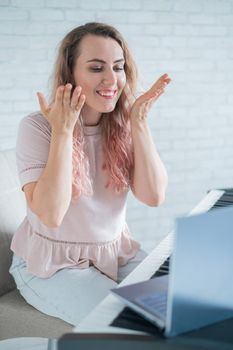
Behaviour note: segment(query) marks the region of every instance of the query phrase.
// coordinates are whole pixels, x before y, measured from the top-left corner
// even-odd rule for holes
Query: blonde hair
[[[131,176],[131,172],[133,165],[133,151],[128,109],[130,103],[125,92],[125,86],[116,104],[114,111],[102,114],[101,125],[103,144],[104,159],[103,170],[107,172],[108,176],[108,181],[105,186],[113,189],[117,192],[125,191],[129,189]],[[102,23],[91,22],[75,28],[65,36],[60,45],[51,80],[52,82],[51,92],[49,98],[49,103],[54,102],[57,89],[59,85],[72,84],[74,91],[75,85],[73,72],[76,60],[80,54],[80,43],[84,36],[90,34],[114,39],[122,48],[125,61],[125,67],[126,81],[131,95],[135,100],[138,75],[138,71],[136,65],[126,42],[120,33],[112,26]],[[84,152],[84,144],[83,123],[82,118],[79,118],[75,126],[73,134],[73,154],[72,159],[73,169],[72,192],[72,200],[80,198],[81,194],[92,195],[93,191],[89,170],[89,161]]]

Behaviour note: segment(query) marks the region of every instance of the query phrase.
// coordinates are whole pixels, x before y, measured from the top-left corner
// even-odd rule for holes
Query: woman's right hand
[[[71,97],[72,85],[69,83],[64,86],[62,85],[58,87],[56,93],[55,100],[50,106],[48,105],[44,95],[40,92],[37,92],[37,94],[40,106],[40,110],[44,117],[47,119],[51,126],[53,131],[58,133],[69,132],[73,132],[74,127],[78,119],[86,98],[85,95],[81,94],[82,87],[77,85]]]

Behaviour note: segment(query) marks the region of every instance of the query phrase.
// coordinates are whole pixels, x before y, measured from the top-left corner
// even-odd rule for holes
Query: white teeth
[[[102,96],[108,96],[106,97],[114,96],[115,92],[104,92],[104,93],[100,91],[96,91]]]

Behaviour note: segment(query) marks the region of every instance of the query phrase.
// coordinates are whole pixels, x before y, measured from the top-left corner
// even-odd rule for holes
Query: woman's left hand
[[[138,119],[141,120],[145,119],[152,105],[164,92],[166,85],[170,83],[171,79],[169,78],[168,74],[164,74],[157,80],[149,90],[135,100],[129,112],[130,120],[133,121]]]

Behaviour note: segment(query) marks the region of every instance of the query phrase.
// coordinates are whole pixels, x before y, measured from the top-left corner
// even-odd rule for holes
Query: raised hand
[[[77,85],[71,97],[72,85],[68,83],[64,86],[62,85],[58,87],[56,92],[55,101],[49,106],[42,92],[37,92],[37,94],[40,106],[40,110],[43,115],[49,122],[53,130],[59,133],[62,132],[73,132],[75,124],[78,119],[86,98],[85,95],[81,94],[82,87]]]
[[[164,74],[156,81],[150,89],[143,94],[137,98],[130,108],[129,113],[131,121],[139,119],[140,120],[142,120],[146,118],[149,110],[154,102],[164,93],[164,90],[167,84],[169,84],[171,80],[167,74]],[[129,100],[130,100],[130,96],[126,89],[126,94]]]

